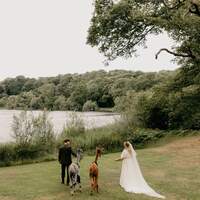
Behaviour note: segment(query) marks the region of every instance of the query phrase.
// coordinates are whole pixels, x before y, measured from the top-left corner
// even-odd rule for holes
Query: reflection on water
[[[119,118],[119,115],[117,114],[102,112],[77,112],[78,115],[81,116],[84,122],[86,128],[94,128],[101,127],[106,125],[111,124],[117,119]],[[6,142],[12,140],[11,136],[12,132],[11,128],[13,119],[13,115],[19,115],[21,111],[17,110],[0,110],[0,142]],[[55,132],[58,133],[62,130],[63,126],[69,121],[69,117],[71,112],[67,111],[68,112],[62,111],[51,111],[53,112],[49,112],[49,118],[52,122],[54,126]],[[40,111],[32,111],[35,116],[42,112]]]

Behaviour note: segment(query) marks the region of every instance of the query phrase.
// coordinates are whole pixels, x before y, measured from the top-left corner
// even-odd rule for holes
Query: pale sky
[[[0,0],[0,80],[9,77],[14,77],[18,75],[24,75],[30,77],[55,76],[59,74],[72,73],[82,73],[88,71],[103,69],[106,70],[120,69],[150,71],[169,70],[173,70],[177,68],[177,64],[175,64],[170,61],[173,57],[163,52],[156,61],[154,54],[161,48],[171,46],[172,42],[166,35],[152,36],[148,38],[148,49],[139,49],[138,53],[140,56],[136,58],[132,58],[127,60],[120,58],[112,62],[106,68],[103,64],[105,58],[95,49],[86,44],[87,31],[89,26],[91,17],[93,10],[92,0]]]

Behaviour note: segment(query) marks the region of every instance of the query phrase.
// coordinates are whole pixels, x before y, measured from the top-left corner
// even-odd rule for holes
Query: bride
[[[122,166],[120,180],[120,184],[123,189],[127,192],[138,193],[142,193],[153,197],[162,198],[164,199],[165,197],[157,193],[148,185],[144,179],[142,174],[136,157],[136,153],[133,148],[130,142],[126,141],[128,142],[124,142],[124,149],[121,155],[121,158],[115,160],[118,161],[122,160]]]

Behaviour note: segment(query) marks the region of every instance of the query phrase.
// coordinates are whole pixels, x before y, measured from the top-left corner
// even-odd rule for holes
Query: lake
[[[100,127],[108,125],[113,123],[120,117],[119,115],[114,113],[100,112],[76,112],[78,116],[80,116],[83,120],[86,128],[88,129]],[[11,128],[13,120],[13,115],[19,115],[21,111],[19,110],[0,110],[0,143],[2,143],[12,141],[12,128]],[[52,122],[53,123],[55,132],[57,133],[61,132],[61,131],[63,127],[69,120],[70,114],[73,112],[67,111],[53,111],[49,112],[49,118]],[[42,112],[40,111],[32,111],[34,115],[35,116]],[[31,111],[27,111],[30,112],[32,112]]]

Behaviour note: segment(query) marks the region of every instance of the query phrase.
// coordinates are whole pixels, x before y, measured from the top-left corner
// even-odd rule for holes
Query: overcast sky
[[[0,0],[0,80],[9,77],[14,77],[18,75],[23,75],[31,77],[54,76],[58,74],[71,73],[82,73],[88,71],[103,69],[107,70],[118,69],[123,69],[149,71],[170,70],[176,69],[177,65],[170,62],[173,57],[163,52],[159,57],[159,60],[155,60],[154,55],[161,47],[168,47],[172,45],[172,41],[166,35],[154,36],[149,37],[147,45],[149,49],[139,49],[138,53],[139,57],[126,60],[124,59],[118,59],[112,62],[106,68],[103,64],[105,58],[95,49],[86,44],[87,30],[89,26],[91,17],[93,10],[92,0]]]

